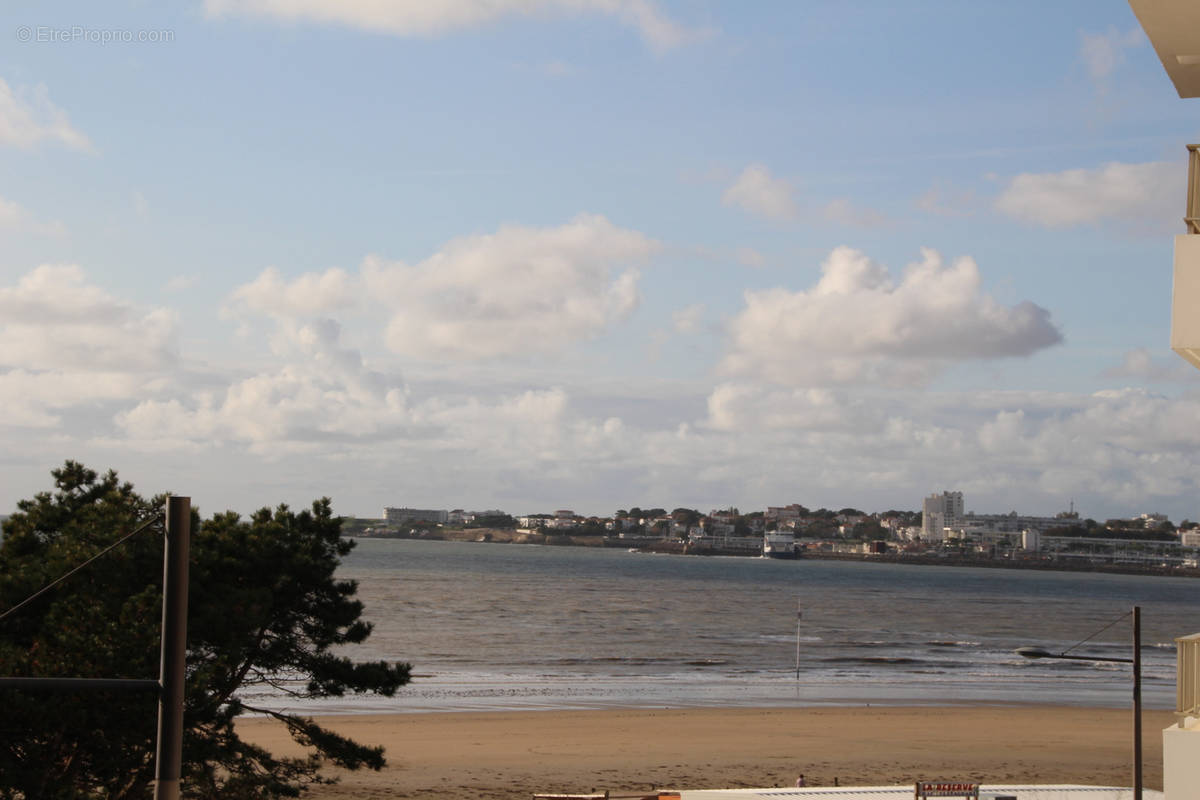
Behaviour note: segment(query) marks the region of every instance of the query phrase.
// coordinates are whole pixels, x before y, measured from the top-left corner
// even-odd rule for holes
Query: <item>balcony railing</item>
[[[1181,728],[1188,717],[1200,717],[1200,633],[1174,639],[1177,649],[1177,699],[1175,713]]]
[[[1186,145],[1189,152],[1189,161],[1187,199],[1186,215],[1184,219],[1188,234],[1200,234],[1200,145]]]

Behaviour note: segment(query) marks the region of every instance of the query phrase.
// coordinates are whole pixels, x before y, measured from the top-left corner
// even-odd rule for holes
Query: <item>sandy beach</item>
[[[789,786],[804,772],[810,785],[903,784],[919,779],[966,779],[982,781],[1130,785],[1131,718],[1128,710],[1033,706],[941,707],[865,707],[769,709],[650,709],[323,716],[325,725],[356,740],[387,747],[388,766],[380,772],[339,773],[340,784],[314,789],[308,797],[327,798],[528,798],[533,791],[638,791],[659,788],[705,788]],[[1175,720],[1169,711],[1150,711],[1144,715],[1145,784],[1149,788],[1162,788],[1161,730]],[[239,722],[241,734],[277,753],[300,753],[280,725],[260,718]]]

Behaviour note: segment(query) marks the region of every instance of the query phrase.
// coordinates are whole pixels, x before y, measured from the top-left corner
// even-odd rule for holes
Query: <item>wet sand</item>
[[[469,712],[321,717],[323,724],[363,743],[385,745],[388,764],[381,772],[330,770],[341,782],[306,794],[312,798],[527,798],[534,792],[640,791],[661,788],[684,789],[791,786],[802,772],[810,785],[910,784],[917,779],[967,780],[990,783],[1070,783],[1130,786],[1132,714],[1125,710],[1035,706],[937,707],[859,707],[778,709],[640,709],[580,711]],[[1161,731],[1175,720],[1170,711],[1149,711],[1143,716],[1145,787],[1162,788]],[[280,724],[259,718],[239,722],[242,735],[278,754],[300,754]]]

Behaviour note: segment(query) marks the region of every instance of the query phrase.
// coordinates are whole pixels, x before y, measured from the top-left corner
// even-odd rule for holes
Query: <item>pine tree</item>
[[[365,746],[326,730],[308,718],[253,706],[243,698],[257,685],[306,699],[369,692],[390,696],[410,679],[408,663],[356,662],[335,652],[337,646],[362,642],[371,632],[352,581],[337,580],[335,570],[354,542],[343,539],[327,498],[298,514],[285,506],[260,510],[246,520],[231,512],[192,522],[183,780],[185,798],[265,798],[298,796],[305,786],[326,781],[319,770],[327,764],[378,769],[384,764],[382,748]],[[52,473],[57,489],[21,502],[5,526],[0,551],[0,613],[148,521],[148,528],[26,606],[0,620],[0,676],[158,678],[163,538],[161,519],[165,497],[143,498],[111,471],[102,476],[71,460]],[[149,798],[154,767],[157,700],[152,693],[5,691],[0,700],[0,798]],[[233,721],[245,711],[267,713],[286,725],[294,738],[312,750],[307,758],[279,758],[239,738]]]

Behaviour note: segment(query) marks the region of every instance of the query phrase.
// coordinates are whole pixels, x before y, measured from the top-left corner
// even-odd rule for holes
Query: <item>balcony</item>
[[[1172,307],[1171,348],[1194,366],[1200,368],[1200,234],[1200,195],[1200,145],[1188,145],[1189,165],[1186,214],[1184,218],[1187,234],[1175,236],[1174,277]]]
[[[1185,721],[1190,717],[1200,717],[1200,633],[1174,639],[1177,650],[1177,697],[1175,713],[1180,727],[1184,726]]]
[[[1184,219],[1188,234],[1200,234],[1200,145],[1186,145],[1189,153],[1189,174],[1188,181],[1186,215]]]

